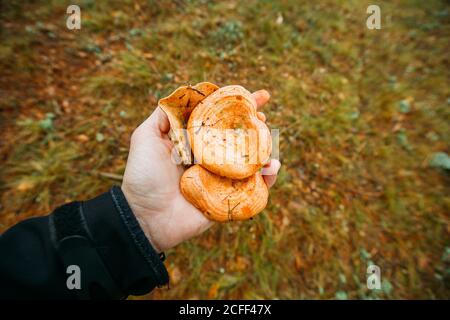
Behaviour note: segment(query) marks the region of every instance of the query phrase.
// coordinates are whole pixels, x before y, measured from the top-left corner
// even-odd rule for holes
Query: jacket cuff
[[[158,254],[147,239],[136,218],[128,204],[124,195],[119,187],[113,187],[110,191],[81,204],[83,213],[92,242],[115,282],[125,294],[142,295],[147,293],[157,286],[161,286],[168,283],[169,279],[167,271]]]

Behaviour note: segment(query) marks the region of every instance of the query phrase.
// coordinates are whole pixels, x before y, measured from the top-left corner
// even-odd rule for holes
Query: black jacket
[[[154,287],[168,284],[168,275],[163,263],[164,255],[156,252],[145,236],[119,187],[113,187],[110,191],[86,202],[74,202],[61,206],[48,216],[28,219],[12,227],[0,236],[0,298],[32,298],[45,299],[49,298],[64,299],[120,299],[131,295],[140,295],[150,292]],[[78,276],[78,285],[72,276]]]

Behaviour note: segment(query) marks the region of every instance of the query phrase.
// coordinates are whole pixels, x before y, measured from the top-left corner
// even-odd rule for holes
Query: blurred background
[[[25,218],[46,214],[65,202],[87,199],[107,190],[113,184],[120,184],[127,157],[130,134],[154,109],[158,100],[180,85],[209,81],[219,85],[240,84],[252,91],[265,88],[273,95],[265,110],[270,127],[280,129],[280,157],[282,169],[266,210],[252,221],[216,225],[202,236],[168,251],[166,264],[171,276],[170,289],[160,289],[143,298],[154,299],[278,298],[283,299],[420,299],[450,298],[450,242],[449,151],[450,90],[449,81],[450,7],[448,1],[299,1],[271,1],[267,0],[225,1],[188,0],[168,1],[2,1],[0,5],[1,24],[0,63],[0,233]],[[381,30],[370,30],[366,28],[367,6],[375,3],[381,7]],[[68,30],[66,9],[72,3],[81,7],[81,30]],[[381,268],[381,290],[368,290],[366,270],[371,263]]]

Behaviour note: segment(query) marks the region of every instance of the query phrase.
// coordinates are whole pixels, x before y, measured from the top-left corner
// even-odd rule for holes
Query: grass
[[[217,225],[203,235],[169,251],[166,265],[171,275],[171,288],[157,290],[145,298],[219,298],[350,299],[449,298],[449,177],[445,167],[445,154],[449,154],[449,73],[448,68],[449,10],[444,1],[381,1],[382,30],[365,29],[367,1],[225,1],[153,1],[108,2],[81,1],[82,30],[69,32],[65,27],[65,1],[27,3],[9,1],[1,12],[2,42],[0,46],[0,89],[3,97],[0,102],[2,137],[0,145],[0,226],[2,230],[27,217],[44,214],[66,201],[87,199],[109,188],[124,171],[130,135],[133,129],[151,113],[159,98],[181,85],[207,80],[221,85],[241,84],[253,91],[265,87],[273,94],[270,104],[264,109],[271,127],[280,129],[280,158],[283,165],[266,210],[251,222]],[[372,262],[381,267],[383,290],[373,291],[366,289],[366,268]],[[433,159],[440,151],[439,166]]]

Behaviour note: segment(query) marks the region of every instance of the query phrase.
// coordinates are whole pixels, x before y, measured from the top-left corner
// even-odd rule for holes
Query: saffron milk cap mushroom
[[[196,164],[188,168],[183,174],[180,181],[180,189],[184,197],[209,219],[220,222],[249,219],[263,210],[268,202],[268,188],[259,170],[270,160],[271,146],[271,136],[268,126],[258,117],[256,102],[250,92],[241,86],[235,85],[220,88],[211,83],[205,82],[196,85],[180,87],[167,97],[160,100],[158,104],[167,115],[171,126],[169,136],[184,165],[189,167],[195,159]]]

